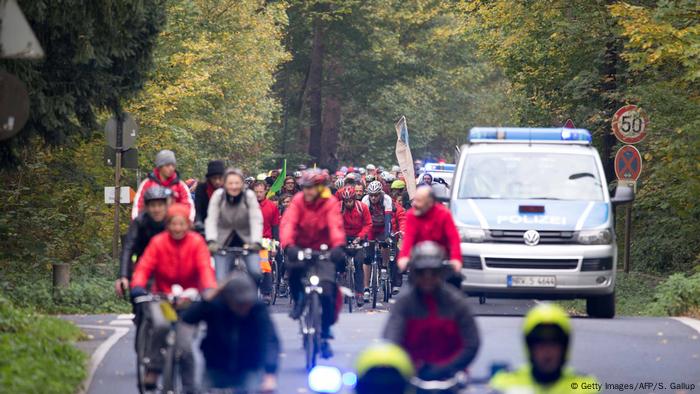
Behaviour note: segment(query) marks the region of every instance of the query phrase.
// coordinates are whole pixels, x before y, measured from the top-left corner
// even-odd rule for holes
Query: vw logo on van
[[[528,230],[523,234],[523,238],[526,245],[530,246],[534,246],[537,245],[540,241],[540,234],[535,230]]]

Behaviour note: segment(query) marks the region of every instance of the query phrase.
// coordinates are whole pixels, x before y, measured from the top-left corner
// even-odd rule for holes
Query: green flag
[[[270,188],[269,193],[268,191],[267,197],[269,198],[273,196],[282,189],[283,184],[286,177],[286,166],[287,162],[285,158],[284,160],[283,167],[282,171]]]

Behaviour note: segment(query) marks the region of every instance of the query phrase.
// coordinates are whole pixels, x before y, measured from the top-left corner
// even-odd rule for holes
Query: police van
[[[630,187],[618,186],[612,199],[609,194],[601,159],[591,143],[591,134],[586,129],[546,128],[477,128],[470,129],[468,143],[462,147],[460,159],[457,165],[450,197],[450,209],[460,232],[463,261],[463,290],[472,295],[478,295],[482,304],[487,297],[554,299],[586,298],[588,316],[610,318],[615,314],[615,284],[617,252],[612,205],[628,203],[634,199],[634,192]]]

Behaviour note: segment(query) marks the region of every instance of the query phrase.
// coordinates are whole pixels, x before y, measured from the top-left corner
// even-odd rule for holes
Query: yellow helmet
[[[264,181],[267,177],[268,176],[264,173],[259,173],[256,178],[256,180],[260,181]]]
[[[404,181],[400,180],[394,180],[391,185],[391,189],[402,189],[406,187],[406,185]]]
[[[569,352],[568,351],[572,328],[569,316],[560,306],[548,303],[543,303],[531,309],[525,317],[523,324],[523,328],[526,344],[526,351],[529,355],[530,347],[530,340],[534,340],[538,337],[545,337],[560,340],[565,347],[565,359],[568,359]],[[535,333],[533,332],[540,326],[546,326],[539,330]],[[557,327],[552,330],[552,326]]]
[[[394,368],[407,380],[414,376],[415,372],[411,359],[405,351],[397,345],[392,343],[381,343],[372,346],[362,352],[356,362],[356,369],[358,378],[360,378],[373,368],[382,367],[390,367]]]

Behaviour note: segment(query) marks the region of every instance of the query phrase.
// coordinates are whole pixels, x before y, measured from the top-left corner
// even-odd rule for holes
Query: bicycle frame
[[[300,324],[300,329],[303,339],[303,346],[305,350],[306,366],[308,372],[316,365],[316,360],[317,356],[320,351],[321,341],[321,308],[320,297],[323,293],[323,289],[320,285],[320,278],[317,272],[317,264],[321,261],[328,260],[328,254],[327,249],[317,253],[307,249],[299,254],[299,260],[304,260],[308,266],[307,270],[307,274],[303,281],[304,287],[304,312],[299,320]]]

